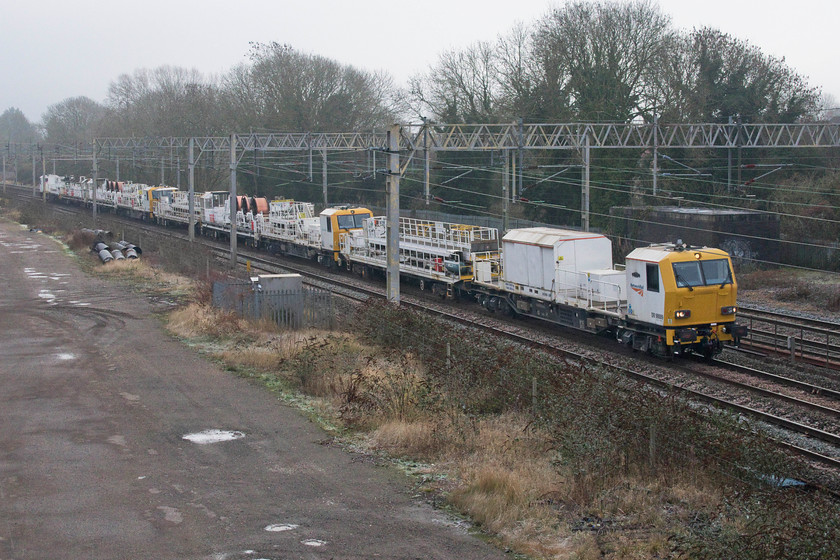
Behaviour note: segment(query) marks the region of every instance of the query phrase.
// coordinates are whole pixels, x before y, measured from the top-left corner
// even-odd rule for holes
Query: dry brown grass
[[[174,311],[168,316],[167,328],[170,332],[180,337],[189,339],[193,338],[208,337],[219,339],[229,337],[247,330],[247,322],[241,319],[234,313],[213,308],[205,304],[193,303]]]
[[[372,448],[384,451],[393,456],[409,458],[426,461],[435,461],[445,454],[444,443],[441,438],[439,426],[432,420],[424,420],[406,421],[395,419],[383,421],[370,435],[368,443]]]
[[[529,428],[527,418],[513,413],[456,424],[447,416],[428,417],[412,421],[388,420],[370,433],[367,442],[370,447],[400,457],[418,459],[434,463],[434,470],[446,476],[441,481],[432,485],[431,491],[448,492],[448,501],[457,509],[473,519],[507,546],[536,558],[596,557],[587,552],[593,547],[590,540],[574,534],[563,523],[559,523],[558,507],[562,508],[564,487],[567,482],[552,464],[550,452],[544,447],[542,435]],[[464,424],[469,424],[470,428],[464,431]]]
[[[145,287],[152,288],[161,292],[176,293],[190,290],[194,284],[192,280],[183,276],[171,273],[151,265],[148,259],[126,259],[117,261],[110,261],[95,269],[96,273],[105,277],[138,283],[142,283]]]
[[[621,468],[582,476],[572,474],[556,463],[556,456],[546,443],[550,438],[534,429],[525,415],[505,414],[453,423],[450,416],[428,416],[410,421],[391,419],[383,422],[368,434],[367,443],[370,448],[399,457],[425,461],[433,465],[432,471],[444,475],[440,481],[428,484],[427,491],[443,493],[454,507],[474,520],[506,546],[534,558],[576,558],[651,559],[667,556],[670,550],[668,538],[678,523],[689,523],[696,511],[716,509],[722,502],[719,486],[702,478],[664,482],[625,472]],[[601,529],[591,529],[600,523],[604,524]]]
[[[2,213],[3,217],[11,221],[19,223],[21,222],[22,212],[18,208],[8,207],[4,205],[2,208]]]
[[[564,524],[558,523],[558,508],[562,508],[565,481],[551,462],[551,456],[542,443],[543,439],[540,434],[529,429],[525,418],[510,414],[483,420],[477,424],[468,453],[464,454],[457,463],[456,474],[461,483],[450,495],[451,503],[481,524],[483,528],[500,536],[506,545],[531,556],[543,558],[563,557],[577,550],[581,544],[570,540],[572,533]]]

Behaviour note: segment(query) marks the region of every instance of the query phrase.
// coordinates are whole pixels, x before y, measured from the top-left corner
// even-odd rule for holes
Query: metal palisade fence
[[[247,281],[213,282],[212,306],[235,312],[245,318],[256,320],[270,320],[282,328],[293,329],[309,328],[330,329],[334,328],[333,295],[331,291],[310,287],[303,287],[299,289],[265,290],[257,283]]]

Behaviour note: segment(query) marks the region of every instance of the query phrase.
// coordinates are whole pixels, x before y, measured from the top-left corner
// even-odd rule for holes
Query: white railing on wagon
[[[457,251],[436,246],[428,246],[404,240],[401,235],[398,260],[401,272],[449,283],[472,278],[472,269],[469,263],[462,262],[460,255]],[[387,263],[386,242],[384,231],[384,218],[367,218],[362,231],[351,234],[341,234],[340,239],[340,250],[350,261],[368,264],[384,269]]]
[[[453,251],[464,250],[469,251],[473,241],[489,241],[498,239],[498,230],[494,228],[452,223],[433,221],[404,217],[400,217],[400,225],[399,232],[401,242],[413,243],[418,245],[442,248]]]
[[[448,251],[470,251],[474,241],[490,241],[498,239],[498,229],[485,227],[401,217],[400,222],[399,235],[401,244],[411,244],[422,247],[432,247]],[[372,240],[379,239],[384,241],[386,234],[387,218],[383,216],[376,216],[365,220],[363,225],[365,237]]]
[[[624,288],[619,284],[602,280],[592,279],[590,272],[569,271],[557,270],[555,286],[557,301],[590,309],[619,314],[626,303],[626,299],[623,295]]]

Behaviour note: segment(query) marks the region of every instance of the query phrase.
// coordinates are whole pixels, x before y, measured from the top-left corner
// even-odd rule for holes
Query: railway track
[[[515,328],[481,313],[454,311],[449,307],[419,299],[404,297],[401,303],[406,306],[427,312],[508,338],[535,348],[575,361],[605,368],[658,389],[681,393],[687,398],[718,408],[727,409],[766,424],[803,435],[818,445],[807,442],[803,444],[779,440],[779,445],[793,452],[836,469],[840,469],[840,430],[825,430],[813,425],[782,416],[678,382],[665,375],[650,373],[654,368],[636,365],[628,367],[603,359],[603,353],[568,348],[547,340],[532,329]],[[281,263],[241,246],[238,257],[240,263],[248,262],[252,267],[270,272],[296,272],[305,277],[305,281],[323,287],[328,286],[341,296],[361,301],[371,297],[384,298],[385,290],[363,282],[307,266],[301,261],[285,261]],[[762,394],[762,398],[775,399],[797,409],[807,409],[835,420],[840,417],[840,412],[837,408],[791,396],[778,391],[759,388],[747,383],[740,383],[740,389]],[[840,393],[832,389],[775,376],[774,383],[794,387],[798,390],[836,400]],[[227,245],[207,239],[196,238],[196,242],[210,247],[214,257],[223,263],[229,262],[229,249]],[[126,219],[135,228],[140,228],[152,233],[187,240],[186,234]],[[750,368],[750,373],[741,366],[727,363],[726,367],[766,380],[775,375]],[[792,319],[787,317],[788,328],[798,329],[801,333],[828,329],[824,325],[800,324],[791,328]],[[777,321],[779,333],[785,320],[780,317],[749,317],[753,310],[742,313],[754,321]],[[721,379],[713,374],[700,373],[703,377]],[[820,451],[820,445],[832,447],[830,451]],[[626,354],[615,361],[627,362]],[[725,384],[736,386],[735,382],[726,379]]]
[[[739,321],[749,326],[749,336],[742,341],[742,346],[748,350],[765,354],[783,355],[794,361],[799,361],[832,369],[840,369],[840,324],[828,321],[748,307],[741,305],[738,315]]]

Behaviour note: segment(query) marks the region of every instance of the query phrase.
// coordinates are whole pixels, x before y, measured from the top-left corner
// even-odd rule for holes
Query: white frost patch
[[[198,444],[208,444],[234,440],[242,438],[246,435],[243,432],[226,430],[212,429],[185,435],[181,438]]]
[[[298,525],[294,524],[273,524],[265,527],[264,530],[271,532],[281,532],[293,530],[299,527]]]
[[[56,297],[57,296],[48,290],[42,290],[40,291],[39,292],[38,297],[46,300],[47,302],[52,303],[55,301]]]
[[[60,353],[56,355],[56,356],[58,360],[65,361],[77,359],[75,355],[71,353]]]
[[[156,508],[164,513],[164,519],[175,524],[180,524],[183,520],[183,516],[176,508],[164,506],[159,506]]]
[[[324,541],[316,539],[309,539],[301,541],[301,544],[312,547],[319,547],[323,546],[327,544],[326,541]]]
[[[127,445],[126,441],[125,436],[119,435],[114,435],[107,438],[107,442],[116,445],[123,447]]]

